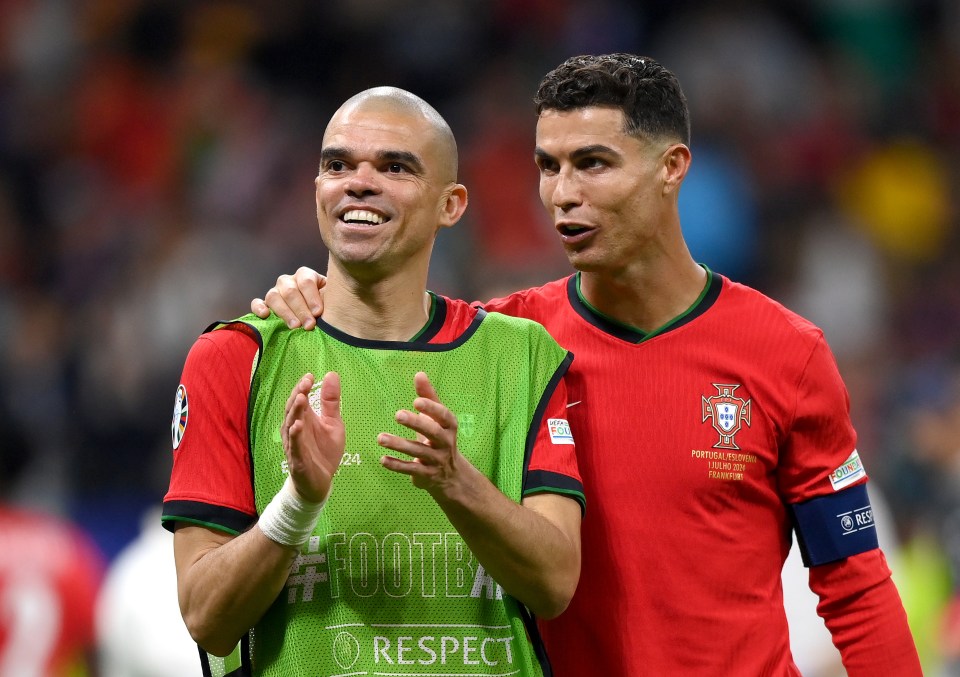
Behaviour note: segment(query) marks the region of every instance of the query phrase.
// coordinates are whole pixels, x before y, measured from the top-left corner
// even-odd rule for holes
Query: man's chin
[[[580,272],[597,272],[603,269],[601,262],[596,257],[585,251],[565,247],[565,253],[571,266]]]

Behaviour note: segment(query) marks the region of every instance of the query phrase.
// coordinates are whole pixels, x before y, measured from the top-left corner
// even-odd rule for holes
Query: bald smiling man
[[[467,205],[467,189],[457,182],[457,147],[449,126],[430,105],[407,91],[384,87],[363,91],[342,104],[325,129],[316,184],[317,220],[329,255],[325,310],[313,331],[289,331],[280,319],[251,316],[213,325],[189,350],[177,394],[172,432],[173,470],[163,512],[163,524],[173,531],[180,608],[209,675],[432,674],[551,675],[535,619],[556,617],[567,607],[579,579],[583,494],[567,412],[566,372],[573,358],[536,323],[488,312],[426,290],[428,268],[437,232],[458,222]]]

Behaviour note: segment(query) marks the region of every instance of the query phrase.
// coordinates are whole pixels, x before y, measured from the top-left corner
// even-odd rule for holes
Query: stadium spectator
[[[100,677],[201,677],[202,669],[198,651],[183,622],[177,602],[176,573],[173,554],[172,535],[162,527],[160,520],[161,507],[153,506],[143,515],[141,533],[123,549],[111,563],[98,599],[96,623]]]
[[[92,539],[76,525],[57,515],[13,503],[9,499],[33,456],[27,437],[5,412],[0,418],[0,479],[0,563],[0,677],[39,677],[96,674],[96,639],[94,629],[95,606],[103,575],[104,558]]]

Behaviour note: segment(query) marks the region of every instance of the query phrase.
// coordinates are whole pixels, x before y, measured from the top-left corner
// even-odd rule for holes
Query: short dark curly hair
[[[656,61],[648,57],[622,53],[603,55],[584,55],[571,57],[548,73],[541,82],[534,100],[538,115],[545,110],[566,111],[595,106],[608,106],[622,109],[626,121],[626,133],[654,138],[669,137],[690,145],[690,118],[685,96],[675,75]]]

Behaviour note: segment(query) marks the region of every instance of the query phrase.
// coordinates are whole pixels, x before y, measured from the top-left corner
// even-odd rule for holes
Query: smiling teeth
[[[367,223],[375,225],[379,225],[387,221],[384,217],[370,211],[364,210],[350,210],[343,215],[342,220],[346,222],[358,222]]]

